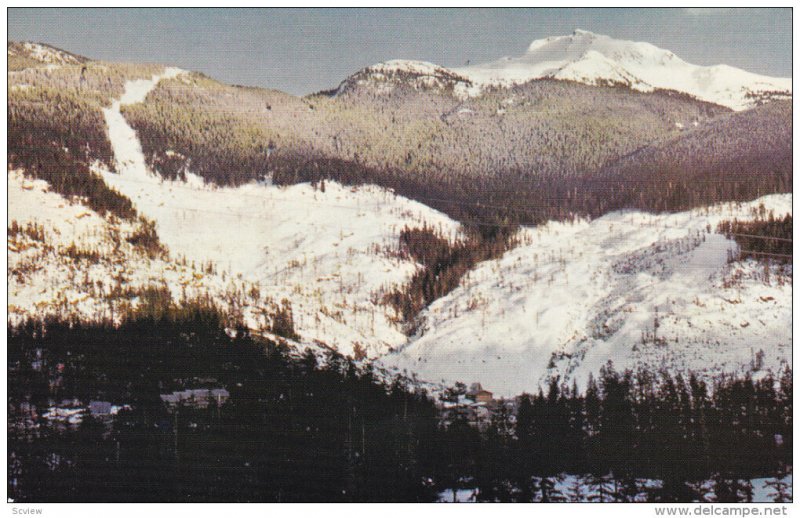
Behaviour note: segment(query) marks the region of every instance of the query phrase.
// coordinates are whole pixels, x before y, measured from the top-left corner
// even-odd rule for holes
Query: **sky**
[[[97,60],[155,62],[203,72],[226,83],[272,88],[301,95],[337,86],[344,78],[363,67],[390,59],[411,59],[428,61],[449,67],[492,61],[501,57],[522,55],[532,40],[567,34],[578,28],[618,38],[648,42],[672,51],[687,62],[701,65],[726,64],[757,73],[783,77],[791,76],[792,52],[792,12],[790,8],[770,9],[423,9],[182,9],[8,8],[8,39],[47,43]]]

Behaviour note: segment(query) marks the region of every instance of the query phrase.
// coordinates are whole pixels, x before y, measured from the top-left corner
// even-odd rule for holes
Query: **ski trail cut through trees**
[[[148,170],[140,142],[135,131],[127,122],[121,112],[121,106],[143,102],[148,94],[153,90],[162,79],[167,79],[176,77],[185,72],[177,68],[166,68],[163,74],[156,75],[149,79],[129,81],[125,84],[125,91],[119,99],[113,101],[111,107],[102,109],[108,130],[109,137],[116,160],[119,175],[132,179],[143,181],[158,182],[157,178]]]
[[[263,308],[288,298],[292,306],[295,329],[307,344],[319,341],[349,355],[358,347],[373,358],[403,344],[406,340],[391,308],[374,302],[386,288],[408,283],[419,265],[390,252],[398,247],[399,232],[405,227],[435,227],[446,235],[458,235],[459,224],[438,211],[376,186],[347,187],[328,181],[324,193],[307,183],[279,187],[253,181],[236,187],[214,186],[188,171],[186,181],[165,179],[149,168],[136,132],[122,115],[121,106],[142,102],[161,80],[178,77],[185,72],[172,68],[150,79],[126,82],[124,94],[103,111],[117,164],[118,174],[96,168],[109,186],[130,198],[139,213],[155,222],[159,237],[174,259],[184,258],[204,268],[210,262],[212,271],[225,275],[232,289],[242,294],[241,306],[255,315],[248,323],[253,329],[264,325]],[[258,286],[256,292],[242,287],[246,282]]]

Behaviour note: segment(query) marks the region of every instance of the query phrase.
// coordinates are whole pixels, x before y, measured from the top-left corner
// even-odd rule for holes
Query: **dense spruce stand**
[[[442,492],[468,487],[480,501],[564,501],[569,499],[607,501],[688,501],[708,498],[698,484],[710,480],[713,501],[742,501],[752,497],[751,478],[783,476],[792,462],[792,370],[761,376],[721,375],[708,383],[690,374],[617,371],[610,363],[580,391],[553,378],[547,391],[519,396],[516,413],[499,410],[484,431],[462,419],[443,424],[433,398],[404,378],[387,379],[339,354],[291,356],[285,346],[249,334],[242,325],[234,335],[217,309],[202,300],[176,305],[151,298],[151,303],[127,316],[121,327],[77,322],[31,322],[9,329],[9,497],[19,502],[67,502],[79,495],[84,501],[221,501],[225,502],[362,501],[433,501]],[[42,414],[54,398],[101,399],[128,405],[109,421],[87,415],[77,427],[64,427],[40,417],[30,420],[23,410],[33,406]],[[219,406],[167,408],[158,395],[190,385],[200,379],[210,379],[228,389],[231,397]],[[569,473],[581,477],[568,492],[557,489],[558,476]],[[786,487],[777,487],[776,498],[786,494]]]

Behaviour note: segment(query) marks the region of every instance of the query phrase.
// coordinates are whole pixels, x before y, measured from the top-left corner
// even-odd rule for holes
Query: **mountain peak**
[[[451,92],[460,97],[479,95],[486,87],[506,87],[544,78],[574,81],[590,85],[605,85],[622,86],[638,91],[671,90],[691,95],[697,99],[725,106],[734,110],[743,110],[774,98],[787,98],[792,96],[792,79],[757,75],[728,65],[700,66],[686,62],[672,52],[649,43],[619,39],[578,28],[570,34],[534,40],[523,55],[518,57],[505,57],[492,62],[449,69],[429,62],[408,60],[389,60],[365,68],[349,77],[339,87],[337,94],[358,87],[367,87],[386,94],[400,85],[418,90],[437,90],[443,92]]]
[[[472,86],[471,80],[447,68],[425,61],[394,59],[379,63],[363,68],[343,81],[337,89],[337,95],[359,87],[368,87],[377,92],[386,93],[393,91],[395,87],[403,85],[419,90],[452,90],[462,95]]]
[[[618,39],[577,28],[571,34],[534,40],[522,56],[502,59],[493,62],[453,69],[458,74],[466,77],[477,85],[507,86],[541,78],[551,78],[581,82],[592,85],[607,84],[621,84],[640,91],[664,89],[687,93],[699,99],[740,110],[750,107],[767,92],[771,96],[790,96],[792,91],[791,79],[762,76],[729,66],[700,66],[687,63],[672,52],[649,43]]]
[[[7,56],[9,60],[17,62],[15,66],[12,62],[12,68],[29,64],[58,66],[61,65],[75,65],[87,62],[88,58],[78,55],[50,45],[27,41],[23,42],[7,41]]]

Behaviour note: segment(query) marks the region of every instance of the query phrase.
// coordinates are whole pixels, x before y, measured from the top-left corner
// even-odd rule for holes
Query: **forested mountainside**
[[[748,110],[722,116],[705,125],[691,128],[664,142],[655,143],[609,163],[587,179],[586,188],[599,194],[596,198],[598,214],[630,206],[646,210],[669,210],[677,205],[685,207],[698,206],[721,200],[749,200],[774,192],[792,192],[792,101],[777,100]]]
[[[126,81],[149,77],[164,67],[153,65],[110,63],[90,61],[53,47],[35,44],[9,42],[8,99],[8,164],[10,168],[23,170],[27,175],[47,181],[55,191],[66,196],[79,196],[84,198],[90,207],[102,213],[107,211],[121,217],[131,219],[136,213],[129,200],[107,187],[101,179],[90,171],[90,166],[96,162],[113,171],[115,164],[101,109],[110,104],[112,99],[121,95]]]
[[[643,93],[624,86],[597,86],[546,78],[506,87],[488,86],[477,96],[458,96],[428,83],[418,85],[395,70],[390,90],[377,87],[374,72],[364,81],[358,72],[332,95],[323,93],[300,98],[276,91],[225,85],[196,73],[162,82],[144,103],[124,107],[124,113],[138,133],[149,165],[164,176],[172,179],[189,170],[218,185],[238,185],[268,176],[278,185],[329,178],[343,183],[374,183],[437,208],[463,222],[528,224],[580,215],[596,216],[617,208],[632,207],[648,210],[681,210],[704,203],[746,199],[791,189],[788,101],[737,114],[672,90]],[[160,67],[93,62],[43,45],[23,53],[24,44],[9,45],[13,58],[41,65],[9,72],[9,160],[11,165],[48,180],[59,192],[86,196],[93,207],[132,217],[131,206],[85,172],[94,160],[114,168],[100,110],[120,91],[124,80],[148,77]],[[746,174],[754,164],[766,174]],[[680,160],[662,162],[676,152]]]
[[[574,240],[582,228],[603,253],[593,264],[573,241],[543,253],[549,287],[568,270],[600,283],[606,275],[620,293],[633,285],[632,272],[648,272],[666,283],[692,257],[709,261],[711,277],[695,284],[715,297],[729,288],[727,259],[738,260],[734,236],[713,235],[714,251],[702,245],[718,222],[689,211],[675,216],[696,226],[696,235],[665,235],[663,244],[641,228],[670,219],[646,212],[691,209],[727,211],[732,227],[754,225],[746,207],[719,203],[759,200],[776,207],[775,220],[786,221],[785,197],[763,196],[791,190],[790,103],[777,100],[739,112],[669,90],[640,91],[618,83],[589,84],[547,77],[517,84],[485,84],[475,93],[458,76],[433,68],[437,83],[398,68],[356,74],[334,91],[299,97],[272,90],[225,85],[201,74],[157,66],[94,62],[49,47],[11,44],[9,50],[20,65],[9,73],[9,186],[21,200],[47,199],[47,213],[26,213],[9,229],[13,236],[14,293],[21,311],[49,314],[76,300],[73,315],[103,315],[102,300],[118,292],[111,285],[97,286],[98,277],[128,266],[142,289],[153,280],[141,270],[149,263],[165,272],[161,290],[177,299],[188,284],[241,315],[257,330],[274,332],[271,314],[295,312],[296,323],[287,334],[303,343],[335,348],[360,359],[403,349],[398,366],[424,370],[423,362],[442,355],[413,354],[437,334],[425,334],[426,309],[451,294],[440,330],[470,319],[460,308],[487,308],[492,304],[470,292],[472,274],[479,271],[489,295],[507,287],[535,300],[539,289],[534,233],[548,232],[546,222],[575,225],[564,233]],[[573,370],[586,354],[583,332],[605,343],[608,335],[595,329],[610,310],[630,326],[615,352],[627,351],[640,339],[649,320],[630,318],[600,289],[576,323],[575,334],[544,344],[542,369],[530,370],[531,384],[557,367]],[[764,285],[783,316],[790,266],[765,265],[764,275],[748,262],[745,281],[755,294]],[[77,237],[39,231],[41,226],[71,224],[85,217],[75,206],[90,208],[91,233]],[[501,304],[492,313],[481,309],[481,327],[506,329],[515,313]],[[774,332],[769,366],[778,366],[784,356],[785,332]],[[743,341],[773,331],[772,322],[755,328],[748,322],[735,332]],[[610,211],[634,207],[644,213],[609,215],[619,226],[595,219]],[[493,277],[505,270],[511,276],[534,271],[533,280],[507,282]],[[631,242],[616,239],[617,229],[629,227]],[[643,284],[630,307],[649,299]],[[96,237],[102,234],[121,243],[110,249]],[[124,293],[123,303],[135,303],[138,288]],[[33,289],[38,282],[59,285],[55,291]],[[54,268],[31,269],[37,259],[47,260]],[[789,255],[761,245],[752,252]],[[19,174],[48,182],[32,187]],[[230,228],[236,228],[240,239],[233,252]],[[431,379],[448,379],[445,371],[433,369]],[[741,323],[723,319],[713,331]],[[53,197],[53,192],[66,197],[69,207]],[[568,281],[554,285],[572,293]],[[661,306],[655,299],[644,312]]]
[[[414,319],[421,309],[458,286],[462,276],[479,262],[497,257],[514,245],[514,226],[587,215],[600,216],[610,205],[606,193],[611,181],[587,189],[586,179],[605,164],[656,142],[667,141],[733,112],[672,91],[644,93],[617,86],[590,86],[574,82],[543,79],[508,88],[489,88],[479,97],[458,98],[446,90],[399,83],[387,92],[356,80],[341,87],[334,96],[319,94],[300,99],[274,91],[224,85],[196,73],[161,81],[142,103],[123,107],[123,113],[139,137],[149,166],[166,177],[178,179],[191,172],[216,185],[238,185],[266,178],[279,185],[330,180],[348,184],[378,184],[434,208],[467,225],[467,241],[457,244],[424,237],[424,232],[408,231],[422,242],[447,244],[438,257],[427,262],[408,285],[391,290],[381,299],[398,310],[410,333],[415,328]],[[747,187],[772,193],[780,188],[765,178],[750,178],[740,192],[725,192],[717,199],[716,183],[695,197],[681,197],[673,192],[678,184],[674,171],[650,176],[654,182],[623,191],[628,196],[613,208],[642,205],[644,209],[675,210],[688,208],[699,200],[708,203],[729,199],[749,201]]]
[[[198,301],[176,306],[157,301],[127,315],[121,327],[67,323],[53,319],[27,322],[9,330],[9,497],[16,502],[204,502],[431,502],[467,487],[482,502],[698,502],[786,501],[791,499],[792,419],[792,372],[790,367],[764,377],[716,375],[708,382],[692,374],[621,370],[608,363],[589,381],[585,392],[554,379],[543,391],[497,402],[496,414],[480,428],[461,415],[442,420],[441,408],[463,396],[463,385],[436,398],[400,377],[388,379],[370,366],[360,366],[336,353],[295,355],[272,340],[241,332],[232,337],[224,328],[227,317],[213,307]],[[169,408],[159,396],[189,386],[225,386],[225,401]],[[113,415],[83,412],[74,405],[100,397],[120,409]],[[771,477],[767,489],[754,496],[757,477]],[[51,404],[64,397],[68,408]],[[68,419],[57,411],[71,411]]]
[[[143,104],[127,107],[124,114],[141,136],[143,148],[151,166],[172,178],[190,164],[191,171],[219,184],[240,184],[266,175],[281,184],[326,178],[348,183],[376,182],[441,210],[462,221],[477,220],[532,223],[593,207],[593,203],[555,186],[579,180],[607,163],[656,141],[676,136],[683,128],[706,123],[729,110],[670,92],[644,94],[623,88],[595,87],[565,81],[541,80],[508,89],[499,88],[465,101],[435,90],[398,87],[385,94],[366,84],[346,89],[335,96],[315,95],[300,99],[265,90],[225,86],[194,74],[162,83]]]

